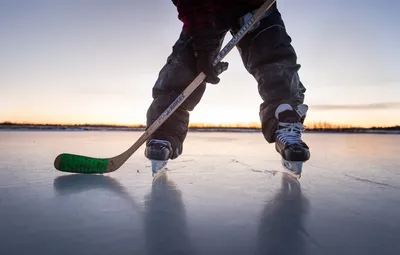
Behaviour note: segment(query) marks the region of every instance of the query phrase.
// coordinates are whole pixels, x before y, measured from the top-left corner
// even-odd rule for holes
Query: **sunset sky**
[[[171,1],[153,0],[149,1],[105,0],[0,0],[0,121],[47,123],[76,123],[137,124],[145,123],[146,112],[151,100],[151,90],[159,72],[180,32],[181,26],[175,7]],[[302,67],[299,74],[307,89],[305,102],[310,106],[307,122],[325,121],[336,124],[359,125],[365,126],[374,125],[385,126],[400,125],[400,79],[399,75],[400,43],[400,2],[396,0],[369,1],[363,0],[280,0],[278,4]],[[231,67],[219,77],[223,80],[217,86],[209,85],[202,101],[191,115],[191,123],[236,123],[259,122],[258,111],[261,100],[257,92],[257,84],[244,68],[235,48],[226,59]]]

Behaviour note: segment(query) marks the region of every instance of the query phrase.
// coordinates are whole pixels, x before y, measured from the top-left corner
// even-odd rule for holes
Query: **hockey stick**
[[[131,147],[121,154],[111,158],[96,158],[73,154],[64,153],[57,156],[54,162],[54,167],[58,170],[65,172],[92,174],[99,174],[112,172],[120,168],[133,153],[140,148],[140,147],[171,115],[184,101],[203,81],[207,77],[202,71],[188,86],[171,104],[145,132],[140,137]],[[220,62],[231,51],[250,29],[264,14],[270,7],[274,4],[275,0],[266,0],[265,2],[246,23],[233,37],[228,43],[220,52],[213,63],[214,66]]]

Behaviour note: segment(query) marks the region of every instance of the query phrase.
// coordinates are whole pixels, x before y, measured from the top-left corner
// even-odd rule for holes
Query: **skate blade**
[[[168,162],[169,161],[159,160],[151,160],[152,172],[153,178],[155,174],[165,167]]]
[[[284,168],[286,173],[287,173],[295,178],[300,179],[301,177],[302,167],[304,162],[300,161],[289,161],[282,159],[282,164]]]

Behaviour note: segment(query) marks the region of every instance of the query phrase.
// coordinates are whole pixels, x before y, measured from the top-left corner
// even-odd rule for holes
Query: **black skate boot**
[[[170,143],[166,140],[161,140],[153,139],[151,140],[150,140],[146,147],[145,152],[145,156],[149,159],[151,160],[153,176],[161,169],[166,165],[168,161],[171,157],[172,151],[172,147]]]
[[[310,157],[309,147],[301,140],[301,135],[305,128],[301,122],[301,119],[305,116],[308,109],[307,105],[302,104],[297,107],[297,109],[293,109],[289,104],[281,104],[276,110],[275,115],[279,122],[278,127],[275,133],[275,147],[277,151],[282,157],[282,163],[284,167],[292,173],[300,177],[302,169],[303,162],[307,161]]]

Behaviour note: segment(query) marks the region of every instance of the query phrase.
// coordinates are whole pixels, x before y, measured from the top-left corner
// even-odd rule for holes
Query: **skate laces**
[[[305,130],[305,126],[298,122],[296,123],[288,123],[280,122],[279,125],[280,128],[276,131],[276,138],[286,144],[295,144],[302,143],[301,136],[301,132]]]

